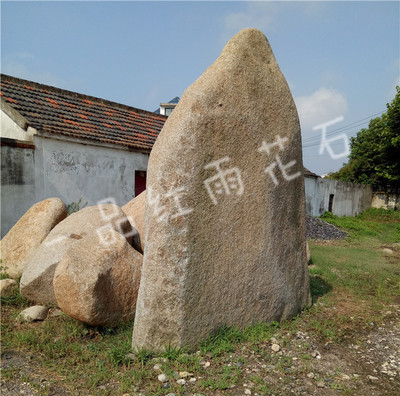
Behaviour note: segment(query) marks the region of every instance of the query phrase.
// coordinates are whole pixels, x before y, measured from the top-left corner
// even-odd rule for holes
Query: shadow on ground
[[[310,287],[312,299],[312,303],[314,304],[318,299],[332,290],[332,286],[323,279],[318,275],[311,275],[310,273]]]

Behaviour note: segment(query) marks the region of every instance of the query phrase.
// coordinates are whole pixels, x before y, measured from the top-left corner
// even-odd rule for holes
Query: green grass
[[[377,297],[385,303],[399,293],[399,273],[398,268],[393,267],[393,262],[387,260],[381,248],[386,245],[400,242],[400,211],[376,209],[369,209],[357,217],[339,217],[329,214],[323,215],[324,220],[344,229],[350,233],[350,238],[337,245],[328,246],[312,245],[312,259],[318,265],[310,270],[313,280],[317,275],[325,284],[316,285],[314,281],[314,288],[323,288],[318,292],[328,291],[331,284],[336,288],[343,288],[356,295],[360,296]]]
[[[29,307],[31,305],[28,300],[21,296],[21,295],[18,288],[16,293],[8,297],[1,297],[1,305],[4,306],[10,306],[12,307],[21,309]]]
[[[261,341],[270,339],[275,333],[277,328],[279,328],[279,323],[273,322],[268,324],[260,323],[256,324],[241,331],[236,328],[224,326],[221,328],[214,334],[200,344],[200,352],[204,355],[208,353],[213,357],[215,357],[225,353],[234,352],[239,342],[245,342],[249,341],[255,344]]]
[[[16,320],[18,313],[30,304],[18,294],[2,300],[2,320],[1,329],[3,350],[17,350],[35,356],[35,368],[45,373],[51,384],[60,384],[73,394],[123,394],[139,388],[152,395],[195,393],[211,394],[218,392],[229,394],[234,387],[241,387],[242,383],[250,380],[246,375],[246,368],[257,356],[284,378],[294,371],[292,358],[271,353],[271,337],[275,337],[282,348],[292,348],[296,332],[302,331],[322,341],[345,342],[350,338],[356,340],[360,331],[370,331],[370,322],[378,324],[383,320],[382,312],[400,293],[400,269],[396,258],[400,256],[400,247],[395,256],[388,260],[381,248],[399,242],[400,212],[376,210],[369,210],[354,218],[340,218],[327,214],[324,219],[346,230],[350,235],[348,239],[328,244],[320,244],[315,241],[309,241],[313,264],[310,270],[310,284],[314,305],[290,320],[266,324],[258,323],[243,330],[224,326],[199,345],[197,353],[190,353],[186,350],[167,346],[163,353],[154,353],[143,349],[137,351],[134,358],[127,356],[131,352],[132,322],[116,328],[92,328],[76,321],[63,314],[38,323],[21,323]],[[261,394],[279,394],[279,383],[265,381],[265,374],[252,374],[255,391]],[[305,342],[297,354],[303,364],[294,375],[305,375],[314,358],[310,356],[310,345]],[[193,373],[198,380],[195,384],[180,386],[175,382],[176,374],[182,371]],[[2,369],[3,379],[22,378],[19,367]],[[165,388],[156,378],[160,372],[166,373],[171,379],[169,388]],[[44,394],[39,381],[31,377],[26,379]],[[331,383],[331,388],[348,392],[338,381]],[[204,368],[204,361],[211,361],[210,367]],[[162,368],[158,371],[153,368],[156,363]]]
[[[400,242],[400,211],[371,208],[365,211],[361,214],[355,217],[339,217],[327,211],[321,218],[325,221],[335,225],[349,232],[351,239],[359,240],[364,238],[371,241],[378,241],[388,243]]]

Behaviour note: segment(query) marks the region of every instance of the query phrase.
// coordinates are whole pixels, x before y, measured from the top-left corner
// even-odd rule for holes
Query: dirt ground
[[[262,356],[245,348],[240,351],[240,355],[245,357],[245,363],[242,368],[242,381],[226,390],[213,392],[207,391],[199,393],[206,395],[214,394],[219,395],[260,395],[264,394],[277,395],[330,395],[343,394],[366,395],[400,395],[400,299],[396,303],[387,307],[384,321],[380,326],[370,323],[370,329],[362,329],[358,335],[350,337],[347,342],[338,344],[330,343],[321,344],[306,333],[299,331],[295,335],[285,336],[285,341],[276,354],[274,365],[264,360]],[[13,367],[16,369],[16,380],[1,380],[1,395],[34,395],[38,394],[61,395],[70,394],[63,385],[62,378],[58,379],[39,369],[34,355],[29,355],[16,351],[2,351],[1,362],[1,369]],[[277,339],[260,346],[260,350],[271,350],[272,342],[279,344],[281,340]],[[40,383],[43,391],[36,390],[29,382]],[[147,395],[146,389],[139,389],[129,394],[140,394]],[[260,379],[267,387],[265,391],[260,391]],[[108,389],[112,395],[116,384]],[[229,356],[235,361],[239,354]],[[188,389],[185,393],[189,395],[194,394]],[[290,356],[290,364],[284,365]],[[49,379],[58,385],[50,385]],[[341,311],[346,307],[338,307]],[[253,381],[257,377],[257,384]],[[225,364],[229,364],[229,358]]]
[[[259,345],[257,352],[244,345],[241,349],[217,362],[210,357],[205,357],[209,362],[211,368],[225,365],[230,366],[239,365],[241,372],[240,380],[227,389],[215,391],[204,390],[197,386],[184,386],[178,394],[195,395],[334,395],[340,394],[363,395],[400,395],[400,294],[392,304],[386,305],[382,312],[384,319],[378,324],[371,322],[360,326],[358,331],[353,330],[339,343],[330,342],[323,343],[303,329],[298,328],[295,334],[282,334]],[[48,372],[37,363],[39,358],[33,354],[28,354],[15,350],[3,350],[1,354],[0,369],[15,369],[13,379],[0,379],[0,395],[68,395],[73,394],[88,395],[87,391],[79,391],[71,392],[63,382],[63,378],[57,378],[54,373]],[[357,321],[368,309],[369,301],[355,302],[336,291],[341,297],[335,296],[334,300],[341,302],[326,311],[326,318],[334,320],[340,317]],[[100,390],[89,394],[96,395],[100,393],[115,395],[119,386],[117,377],[114,382],[101,386]],[[380,247],[394,249],[387,259],[394,264],[399,264],[400,250],[397,244]],[[143,386],[123,395],[154,395]],[[163,393],[172,396],[176,395],[163,388]],[[278,350],[271,349],[274,344],[279,346]],[[316,305],[323,305],[322,301],[317,301]],[[156,381],[157,373],[153,373]],[[239,363],[241,358],[244,363]],[[198,376],[197,381],[202,379]]]

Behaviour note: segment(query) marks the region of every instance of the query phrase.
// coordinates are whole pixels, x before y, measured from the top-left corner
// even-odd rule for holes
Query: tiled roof
[[[26,118],[30,126],[41,132],[104,143],[121,145],[140,150],[151,150],[154,143],[165,122],[168,117],[143,110],[53,87],[1,74],[0,93],[3,100]]]
[[[317,178],[320,177],[316,174],[312,172],[306,168],[304,166],[304,176],[307,177]]]

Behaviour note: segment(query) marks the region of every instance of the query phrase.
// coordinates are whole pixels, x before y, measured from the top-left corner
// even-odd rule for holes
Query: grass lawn
[[[280,323],[258,324],[243,331],[226,327],[209,339],[204,341],[194,353],[168,348],[162,355],[143,350],[131,357],[132,322],[114,329],[88,327],[68,317],[53,307],[47,321],[34,323],[20,323],[16,315],[30,304],[20,296],[3,299],[1,308],[2,380],[10,383],[25,382],[42,394],[120,395],[141,393],[145,395],[168,394],[244,394],[275,395],[306,392],[324,394],[334,391],[350,394],[363,394],[372,384],[362,378],[368,372],[359,366],[360,374],[345,380],[341,379],[353,359],[357,370],[357,356],[350,355],[352,345],[363,346],[374,330],[382,327],[393,313],[395,304],[400,305],[400,212],[371,209],[354,218],[340,218],[327,214],[323,219],[342,228],[351,235],[344,241],[309,241],[311,252],[310,278],[313,306],[291,320]],[[395,394],[397,381],[379,377],[379,388],[387,394]],[[170,380],[163,384],[157,378],[160,373],[166,374]],[[280,352],[271,350],[272,344],[279,344]],[[180,378],[185,380],[185,384],[177,383]]]

